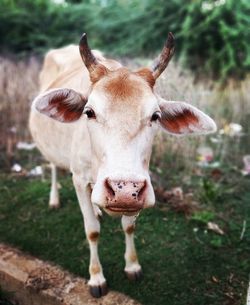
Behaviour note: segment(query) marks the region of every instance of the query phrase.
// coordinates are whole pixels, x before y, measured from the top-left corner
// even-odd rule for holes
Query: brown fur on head
[[[140,93],[140,85],[138,88],[138,83],[135,83],[133,79],[131,77],[131,72],[126,68],[121,68],[111,74],[109,78],[105,83],[105,88],[110,96],[116,100],[118,99],[125,100],[126,100],[126,98],[138,95],[142,95]]]
[[[124,124],[128,125],[130,130],[129,135],[132,130],[132,126],[137,126],[138,129],[141,116],[144,111],[143,109],[147,106],[149,97],[155,98],[153,92],[152,88],[145,78],[135,73],[124,67],[121,67],[114,71],[110,71],[103,77],[99,79],[96,83],[92,84],[92,92],[99,97],[95,98],[108,109],[109,113],[113,113],[113,115],[118,117],[122,111],[122,115],[119,120],[122,122],[126,119]],[[90,102],[94,100],[91,97]]]
[[[147,68],[143,68],[135,72],[132,72],[128,69],[124,67],[119,68],[115,71],[111,71],[99,63],[94,69],[94,70],[90,72],[90,79],[93,85],[99,81],[99,80],[105,76],[114,75],[115,72],[116,74],[116,79],[114,79],[111,83],[109,88],[106,89],[111,89],[111,91],[117,91],[112,88],[117,88],[118,86],[121,90],[122,93],[125,89],[125,84],[128,79],[130,74],[133,74],[140,77],[152,88],[154,87],[155,83],[155,79],[154,79],[152,71],[151,71]],[[125,83],[122,82],[124,81]]]
[[[99,64],[92,70],[94,71],[91,71],[89,75],[90,75],[90,79],[92,83],[93,84],[97,83],[101,78],[107,75],[108,75],[109,71],[106,67],[100,64]]]
[[[155,84],[155,79],[153,75],[152,71],[151,71],[147,68],[143,68],[134,73],[143,78],[148,83],[151,88],[153,88]]]

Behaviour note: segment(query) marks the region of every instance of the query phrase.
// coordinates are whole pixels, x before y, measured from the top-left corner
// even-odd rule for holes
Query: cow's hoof
[[[90,286],[90,293],[93,297],[98,298],[99,298],[107,294],[108,290],[107,284],[105,281],[103,284],[96,286]]]
[[[143,276],[142,270],[140,269],[141,270],[131,272],[125,271],[126,275],[129,280],[134,282],[137,281],[141,280]]]

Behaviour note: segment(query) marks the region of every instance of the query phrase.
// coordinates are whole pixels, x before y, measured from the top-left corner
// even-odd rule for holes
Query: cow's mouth
[[[106,207],[106,209],[116,212],[137,212],[141,210],[141,208],[128,208],[112,207]]]
[[[116,206],[107,206],[104,208],[107,213],[113,215],[125,215],[130,216],[138,214],[141,211],[142,207],[140,206],[135,206],[127,207],[129,206],[124,207]]]

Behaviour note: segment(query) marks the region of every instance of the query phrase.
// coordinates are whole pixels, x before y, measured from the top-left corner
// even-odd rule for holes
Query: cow
[[[149,165],[153,141],[156,131],[161,129],[172,135],[207,134],[216,131],[216,124],[211,118],[195,107],[185,102],[175,101],[166,101],[154,92],[154,86],[157,79],[167,66],[174,52],[174,37],[170,32],[161,53],[150,68],[141,68],[134,72],[123,66],[119,62],[106,58],[98,51],[92,51],[89,47],[86,34],[81,37],[79,47],[73,45],[60,49],[49,51],[45,58],[43,68],[40,75],[41,85],[41,92],[34,100],[31,107],[29,124],[31,133],[37,146],[47,160],[51,162],[52,178],[49,206],[54,208],[59,206],[59,197],[57,188],[56,167],[63,168],[70,171],[84,221],[85,231],[90,250],[90,261],[89,268],[90,278],[88,282],[91,294],[95,297],[101,297],[107,293],[107,286],[98,254],[98,242],[100,231],[99,215],[104,211],[113,216],[121,216],[122,227],[124,231],[126,244],[125,255],[125,272],[129,280],[138,280],[143,273],[137,257],[134,241],[135,219],[143,209],[155,206],[155,197],[149,174]]]

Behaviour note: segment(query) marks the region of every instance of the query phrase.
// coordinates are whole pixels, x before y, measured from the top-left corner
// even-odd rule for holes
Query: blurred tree
[[[88,22],[89,11],[89,6],[79,5],[69,5],[66,3],[58,3],[47,0],[1,0],[0,7],[0,20],[1,24],[0,31],[0,43],[2,52],[5,51],[11,51],[16,53],[29,52],[34,52],[39,53],[52,47],[56,47],[68,44],[74,42],[78,42],[80,36],[83,30],[85,29]]]
[[[174,32],[176,39],[176,54],[180,61],[188,67],[200,73],[204,73],[208,76],[225,80],[228,76],[243,77],[249,72],[250,62],[250,0],[197,0],[193,1],[183,0],[125,0],[39,0],[0,0],[0,40],[1,50],[10,50],[17,53],[34,51],[41,52],[49,48],[61,46],[72,42],[77,43],[82,32],[87,32],[91,38],[91,46],[101,48],[117,54],[132,56],[143,54],[147,55],[161,48],[169,31]]]
[[[181,0],[157,0],[159,1],[147,0],[119,1],[109,0],[105,7],[100,6],[96,8],[95,15],[91,20],[91,24],[90,28],[95,30],[97,34],[95,43],[99,46],[103,46],[110,51],[113,51],[122,55],[128,55],[147,54],[160,48],[166,38],[168,31],[172,31],[175,35],[176,39],[176,52],[181,62],[191,69],[210,77],[218,78],[225,80],[228,76],[242,78],[249,72],[250,64],[250,46],[248,42],[250,41],[250,2],[247,0],[210,0],[206,1],[200,0],[193,1]]]
[[[249,72],[250,64],[250,2],[247,0],[219,0],[213,1],[194,1],[189,5],[185,7],[185,17],[178,32],[181,60],[189,67],[198,71],[203,71],[211,76],[224,80],[230,76],[242,78],[245,74]]]

